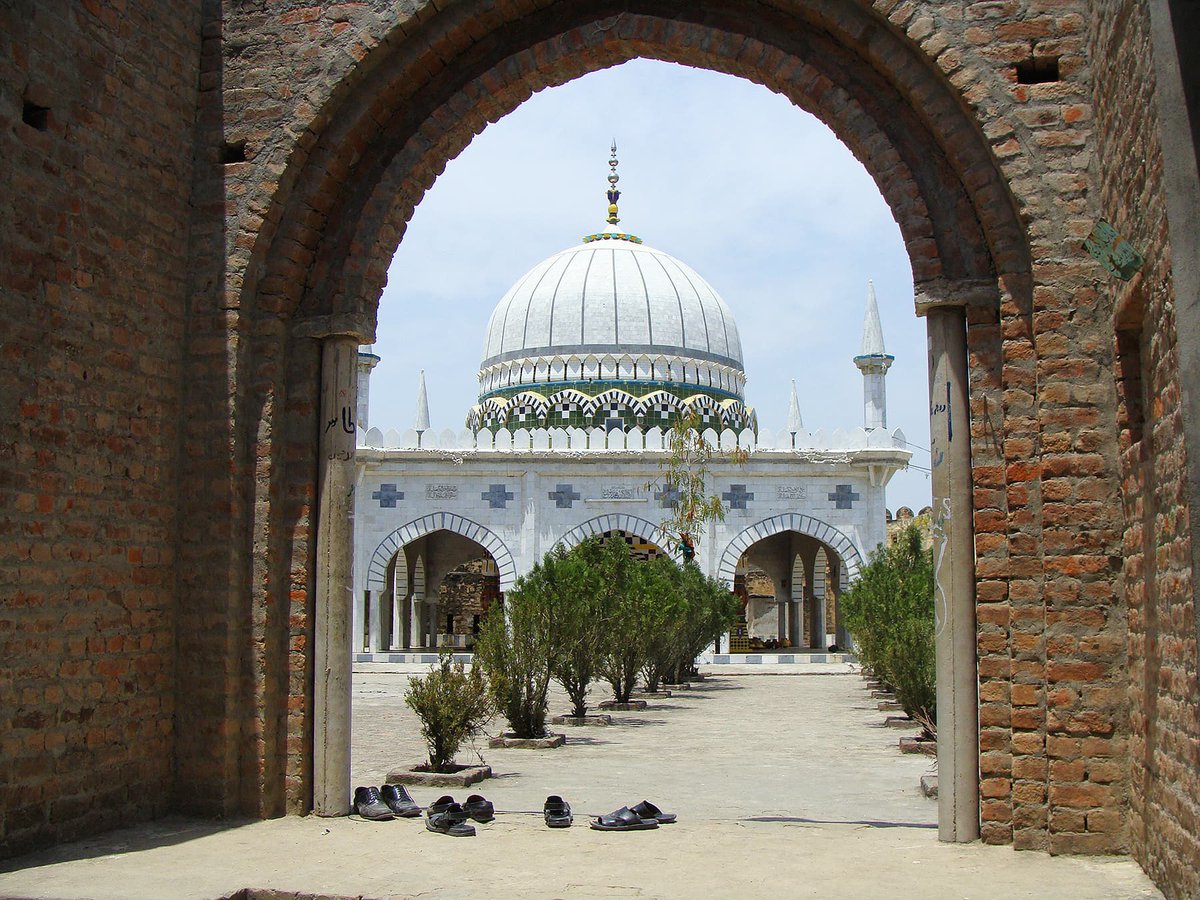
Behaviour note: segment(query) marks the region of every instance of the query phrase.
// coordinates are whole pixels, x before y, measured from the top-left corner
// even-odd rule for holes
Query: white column
[[[404,598],[399,589],[401,583],[398,571],[393,578],[391,586],[391,610],[392,622],[391,635],[389,643],[389,650],[399,649],[403,637],[402,606]],[[402,560],[397,560],[397,566],[402,564]]]
[[[370,625],[369,648],[371,652],[377,652],[383,649],[382,604],[382,591],[376,590],[368,591],[370,610],[369,619]]]
[[[360,652],[369,648],[369,644],[366,640],[366,633],[368,609],[368,603],[364,592],[355,592],[353,618],[351,637],[352,652]]]
[[[930,355],[931,444],[934,521],[936,682],[938,715],[939,836],[942,841],[968,842],[979,838],[978,706],[972,494],[965,313],[961,307],[942,306],[927,310],[927,325]]]
[[[425,644],[424,638],[425,630],[423,620],[423,596],[414,590],[410,603],[410,638],[411,646],[415,649],[423,648]]]
[[[357,338],[345,335],[332,335],[322,341],[318,499],[316,531],[316,617],[314,633],[314,812],[320,816],[347,815],[350,804],[351,625],[353,605],[353,532]]]

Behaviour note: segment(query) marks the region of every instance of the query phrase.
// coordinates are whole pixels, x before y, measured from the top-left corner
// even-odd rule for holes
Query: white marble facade
[[[664,450],[503,450],[381,449],[359,446],[355,510],[356,651],[361,659],[410,646],[433,647],[438,641],[433,630],[418,636],[412,622],[437,622],[436,611],[429,609],[442,577],[462,559],[462,553],[432,551],[418,540],[440,532],[457,535],[487,550],[494,560],[503,592],[557,543],[572,545],[588,535],[620,530],[677,555],[659,526],[667,512],[661,484]],[[898,433],[885,446],[816,450],[753,450],[745,463],[723,458],[713,466],[710,489],[723,497],[725,521],[713,523],[701,540],[696,560],[705,572],[731,582],[745,552],[767,572],[777,570],[777,596],[792,604],[781,620],[780,635],[790,632],[797,646],[802,616],[814,616],[810,646],[822,647],[838,636],[824,629],[811,567],[804,591],[791,598],[786,578],[819,550],[841,563],[843,579],[852,579],[870,550],[885,539],[884,485],[909,456]],[[418,562],[424,584],[414,586]],[[793,537],[786,546],[777,535]],[[393,640],[380,640],[389,629]]]

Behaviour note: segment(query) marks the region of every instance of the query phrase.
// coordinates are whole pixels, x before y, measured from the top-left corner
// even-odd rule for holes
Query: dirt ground
[[[213,823],[171,818],[7,862],[0,870],[0,897],[215,898],[254,888],[257,897],[731,897],[1125,898],[1162,896],[1130,859],[1066,858],[980,845],[948,845],[937,842],[936,802],[921,795],[918,784],[932,760],[898,753],[896,740],[907,731],[888,728],[862,680],[842,666],[806,666],[741,671],[727,666],[691,690],[653,701],[645,711],[614,714],[613,726],[566,729],[568,744],[553,750],[488,750],[484,738],[458,756],[461,763],[485,758],[495,776],[469,789],[413,788],[419,804],[449,792],[459,800],[476,791],[495,802],[498,817],[467,839],[429,833],[420,818],[371,823],[354,816],[338,818],[292,817],[256,823]],[[379,784],[388,770],[425,755],[415,718],[403,703],[403,686],[419,667],[359,666],[354,677],[353,784]],[[588,818],[644,799],[678,815],[679,822],[650,831],[611,833],[588,829]],[[577,815],[573,828],[550,831],[541,818],[542,803],[551,792],[567,798]],[[554,694],[551,713],[566,712],[565,696]]]

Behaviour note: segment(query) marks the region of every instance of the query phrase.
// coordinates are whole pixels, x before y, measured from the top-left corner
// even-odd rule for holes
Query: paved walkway
[[[453,839],[427,832],[419,819],[376,823],[357,819],[290,818],[237,825],[170,819],[11,861],[0,875],[2,897],[217,898],[248,888],[269,896],[378,897],[789,897],[1120,898],[1161,896],[1129,859],[1063,858],[980,845],[943,845],[936,840],[936,803],[921,796],[916,785],[931,761],[897,753],[898,730],[886,728],[861,679],[836,666],[821,674],[779,666],[770,673],[741,674],[726,667],[693,690],[654,702],[644,712],[618,713],[613,726],[570,729],[568,745],[556,750],[481,750],[497,776],[455,796],[478,791],[494,801],[499,815],[473,838]],[[354,783],[378,784],[389,768],[424,755],[416,725],[401,696],[409,674],[372,665],[355,671]],[[602,833],[586,828],[586,818],[646,798],[679,815],[679,823],[648,832]],[[564,795],[576,809],[576,826],[562,831],[544,828],[539,810],[548,793]],[[413,789],[417,802],[430,802],[443,790]],[[565,711],[565,697],[555,695],[551,712]]]

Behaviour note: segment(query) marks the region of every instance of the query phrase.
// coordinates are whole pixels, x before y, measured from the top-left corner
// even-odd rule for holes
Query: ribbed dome
[[[492,314],[485,337],[481,370],[517,360],[610,355],[661,356],[716,365],[743,372],[742,351],[736,324],[725,302],[698,273],[672,256],[629,239],[606,235],[555,254],[534,267],[507,292]]]

